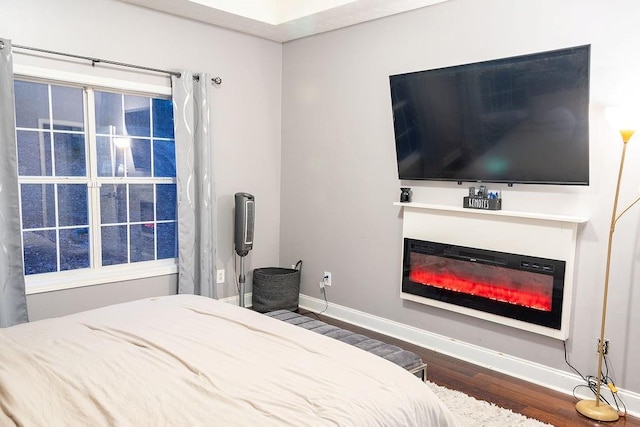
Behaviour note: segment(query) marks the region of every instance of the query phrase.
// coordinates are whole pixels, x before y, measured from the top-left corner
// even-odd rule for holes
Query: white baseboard
[[[584,382],[578,375],[552,368],[533,362],[481,347],[456,340],[420,329],[332,303],[327,304],[323,300],[300,294],[300,307],[317,313],[325,309],[324,315],[402,340],[471,363],[484,367],[567,394],[572,395],[575,386]],[[640,394],[633,392],[619,389],[618,393],[626,405],[629,414],[636,417],[640,416]],[[580,398],[594,399],[593,395],[584,394]]]

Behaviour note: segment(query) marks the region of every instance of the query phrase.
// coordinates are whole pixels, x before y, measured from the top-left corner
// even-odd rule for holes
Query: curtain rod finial
[[[219,77],[215,77],[211,79],[214,84],[220,85],[222,83],[222,79]]]

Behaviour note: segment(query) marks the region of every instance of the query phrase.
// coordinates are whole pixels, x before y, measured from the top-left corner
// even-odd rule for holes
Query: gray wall
[[[328,291],[331,302],[564,370],[562,344],[556,340],[400,300],[401,211],[391,203],[398,200],[400,184],[413,186],[415,201],[458,205],[465,189],[446,183],[400,183],[397,178],[387,77],[392,74],[589,43],[592,47],[591,128],[591,183],[590,187],[524,186],[503,189],[505,209],[589,216],[591,221],[580,228],[569,348],[572,361],[582,370],[595,374],[594,350],[598,327],[607,232],[619,151],[618,137],[604,121],[603,106],[640,98],[637,77],[640,73],[639,28],[636,21],[640,8],[634,0],[602,2],[573,0],[452,0],[436,6],[281,45],[110,0],[2,0],[0,22],[1,34],[17,43],[157,67],[212,72],[225,80],[212,99],[213,150],[218,208],[218,267],[227,269],[227,283],[220,287],[222,297],[235,295],[232,243],[232,194],[241,190],[256,195],[256,246],[247,259],[247,269],[304,260],[302,292],[320,298],[317,284],[324,270],[332,271],[334,286]],[[640,335],[640,291],[630,286],[639,281],[638,209],[619,222],[615,241],[608,335],[619,386],[640,393],[640,379],[630,374],[640,344],[632,338]],[[141,297],[175,293],[175,275],[157,279],[116,283],[29,296],[31,318],[38,319]],[[629,146],[629,159],[622,199],[627,201],[638,194],[640,143]],[[78,70],[65,62],[60,68],[109,75],[116,73],[99,67]],[[15,54],[15,63],[31,63],[33,58]]]
[[[587,187],[517,185],[512,188],[500,185],[490,186],[503,191],[504,209],[586,216],[591,220],[579,228],[571,330],[567,344],[572,362],[587,374],[596,374],[595,346],[599,331],[602,288],[610,214],[621,143],[618,135],[605,123],[604,107],[638,98],[640,67],[638,18],[640,6],[635,0],[604,2],[573,0],[452,0],[431,7],[283,44],[283,86],[281,260],[303,258],[302,293],[321,299],[318,284],[324,270],[333,272],[333,285],[327,293],[330,302],[565,371],[562,341],[400,299],[402,212],[391,204],[399,199],[401,185],[413,187],[414,201],[459,206],[467,187],[445,182],[400,182],[397,177],[388,75],[585,44],[592,45],[590,130],[591,184]],[[632,338],[640,335],[640,291],[631,285],[640,281],[638,227],[638,207],[619,223],[615,242],[607,337],[612,343],[611,356],[619,386],[639,393],[640,380],[633,368],[634,358],[640,351],[640,343]],[[637,197],[640,163],[640,141],[632,141],[621,201]]]
[[[168,295],[177,293],[177,274],[130,281],[125,281],[114,283],[69,289],[28,295],[27,299],[30,321],[35,321],[93,309],[108,305],[157,296]]]
[[[244,190],[255,195],[257,218],[254,250],[246,258],[247,271],[260,267],[278,265],[280,206],[281,44],[167,15],[113,0],[3,0],[0,4],[0,32],[13,43],[159,68],[179,70],[184,69],[210,73],[223,79],[223,85],[214,88],[211,102],[214,175],[218,208],[218,268],[226,269],[226,283],[219,286],[219,297],[235,296],[234,259],[232,249],[233,193]],[[28,298],[30,317],[34,319],[63,314],[108,303],[162,294],[175,293],[175,277],[169,277],[88,287],[76,290],[33,295]],[[158,84],[167,84],[167,79],[129,73],[125,76],[109,67],[78,66],[67,60],[42,65],[30,55],[23,55],[14,53],[14,64],[48,66],[80,73],[138,80]]]

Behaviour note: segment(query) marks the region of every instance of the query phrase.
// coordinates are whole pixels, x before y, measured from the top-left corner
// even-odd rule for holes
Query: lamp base
[[[576,410],[581,414],[589,418],[600,421],[616,421],[619,417],[618,412],[614,408],[607,404],[600,402],[599,406],[595,400],[580,400],[576,405]]]

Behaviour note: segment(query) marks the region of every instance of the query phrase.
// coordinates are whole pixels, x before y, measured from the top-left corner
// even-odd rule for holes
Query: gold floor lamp
[[[576,411],[589,418],[600,421],[616,421],[619,417],[617,409],[601,401],[602,369],[604,354],[604,339],[609,281],[610,266],[613,237],[617,221],[635,204],[640,200],[640,196],[619,214],[617,209],[619,193],[626,152],[627,143],[635,132],[640,117],[640,113],[616,109],[608,109],[606,113],[609,121],[620,133],[623,141],[623,145],[616,187],[610,226],[607,253],[602,311],[601,326],[597,352],[598,356],[598,367],[596,393],[595,400],[580,400],[576,405]]]

